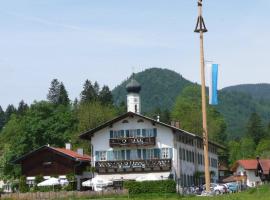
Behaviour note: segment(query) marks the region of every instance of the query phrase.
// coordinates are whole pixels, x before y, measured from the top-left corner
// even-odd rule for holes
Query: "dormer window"
[[[129,123],[128,120],[123,120],[122,123]]]

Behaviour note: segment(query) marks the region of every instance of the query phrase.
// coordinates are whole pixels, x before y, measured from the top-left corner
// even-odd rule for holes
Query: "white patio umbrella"
[[[87,187],[94,187],[95,189],[96,190],[100,190],[97,188],[102,188],[113,184],[113,182],[109,180],[101,179],[101,178],[97,176],[98,177],[93,178],[83,182],[82,185],[82,186]]]
[[[42,182],[37,184],[37,186],[40,186],[38,187],[43,186],[51,186],[60,185],[60,183],[59,179],[52,177]]]

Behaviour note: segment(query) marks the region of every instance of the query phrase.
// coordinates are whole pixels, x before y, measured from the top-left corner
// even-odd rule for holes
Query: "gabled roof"
[[[91,158],[88,154],[81,155],[74,151],[63,148],[59,148],[47,146],[43,146],[30,152],[13,161],[16,165],[17,164],[21,163],[21,161],[34,154],[35,153],[37,153],[45,149],[48,149],[58,154],[66,157],[75,161],[88,162],[90,162]]]
[[[239,165],[243,167],[245,170],[255,170],[257,169],[258,161],[255,159],[251,160],[238,160],[236,163],[237,166],[239,166]]]
[[[149,117],[144,116],[137,113],[129,112],[126,113],[117,117],[102,124],[93,129],[87,131],[81,134],[79,137],[82,139],[90,140],[94,133],[106,127],[111,126],[115,123],[127,117],[133,117],[135,116],[140,117],[146,120],[150,121],[155,124],[159,124],[160,125],[171,129],[176,132],[181,132],[189,135],[194,137],[202,139],[202,137],[198,135],[191,133],[176,127],[170,125],[156,120]],[[208,142],[217,146],[222,149],[225,149],[225,147],[221,145],[211,141]]]
[[[71,157],[80,161],[90,161],[90,159],[91,159],[89,155],[85,154],[84,155],[80,155],[80,154],[74,151],[63,148],[60,148],[50,147],[57,151]]]
[[[256,159],[250,159],[248,160],[238,160],[234,165],[233,169],[236,170],[236,169],[239,165],[243,167],[246,170],[257,170],[258,166],[259,163],[262,169],[264,174],[269,174],[270,166],[270,160],[268,159],[259,159],[259,161]]]

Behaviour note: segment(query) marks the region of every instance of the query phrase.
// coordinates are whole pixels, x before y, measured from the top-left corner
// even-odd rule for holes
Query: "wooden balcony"
[[[110,139],[110,147],[125,147],[142,146],[151,146],[156,144],[156,137],[136,137],[134,138],[120,138]]]
[[[157,171],[155,172],[162,171],[169,171],[171,170],[172,160],[170,159],[152,159],[150,160],[133,160],[113,161],[97,161],[95,164],[96,172],[99,173],[125,173],[136,172],[140,172]]]

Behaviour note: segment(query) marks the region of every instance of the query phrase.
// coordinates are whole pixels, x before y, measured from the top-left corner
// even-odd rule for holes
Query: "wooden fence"
[[[86,197],[94,197],[109,196],[116,195],[114,196],[121,195],[127,195],[129,191],[125,190],[114,190],[112,191],[104,191],[100,192],[88,191],[68,191],[50,192],[46,192],[18,193],[3,194],[1,195],[1,199],[28,200],[42,200],[57,199],[70,198],[75,197],[73,198]]]

